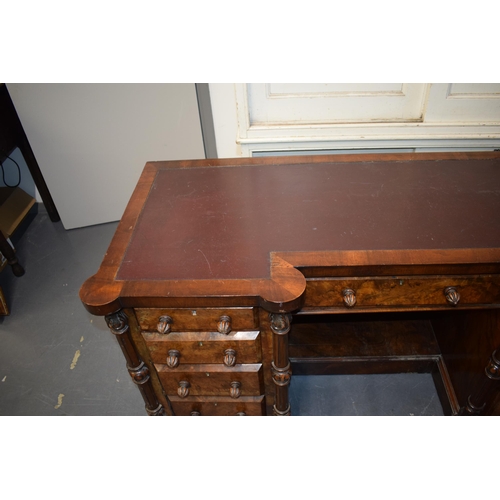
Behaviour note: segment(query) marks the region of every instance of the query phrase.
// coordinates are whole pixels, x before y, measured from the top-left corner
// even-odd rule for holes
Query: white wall
[[[194,83],[178,84],[36,84],[12,83],[7,86],[64,226],[68,229],[119,220],[123,212],[146,162],[152,160],[197,159],[205,157]]]

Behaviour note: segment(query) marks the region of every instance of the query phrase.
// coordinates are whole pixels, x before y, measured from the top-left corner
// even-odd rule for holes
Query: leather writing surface
[[[283,165],[255,165],[228,167],[165,168],[158,171],[117,275],[118,280],[252,279],[269,277],[270,251],[296,251],[479,248],[500,247],[500,164],[498,159],[461,161],[452,160],[426,161],[330,163]]]

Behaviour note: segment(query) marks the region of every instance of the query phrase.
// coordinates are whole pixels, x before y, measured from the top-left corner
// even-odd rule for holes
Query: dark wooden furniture
[[[0,232],[0,253],[4,256],[8,263],[11,267],[13,274],[18,277],[23,276],[25,272],[24,269],[19,262],[15,253],[15,251],[9,243],[1,231]]]
[[[21,152],[49,216],[54,223],[60,221],[60,217],[54,203],[29,142],[12,101],[5,83],[0,83],[0,162],[4,162],[15,149],[19,148]],[[0,199],[0,251],[4,256],[11,268],[15,276],[22,276],[25,271],[18,261],[14,250],[7,240],[18,226],[12,227],[10,231],[5,231],[1,226],[5,225],[10,226],[10,220],[13,219],[20,223],[29,219],[25,217],[35,202],[33,198],[27,202],[20,205],[17,213],[9,212],[7,216],[3,217],[1,205],[4,201],[4,192],[10,192],[11,188],[1,188]],[[9,311],[3,296],[2,290],[0,288],[0,315],[8,315]],[[17,191],[21,191],[18,187],[15,193],[18,198],[24,196]],[[3,219],[7,219],[3,225]]]
[[[79,294],[84,305],[93,314],[105,316],[124,353],[130,374],[144,397],[147,412],[152,415],[291,415],[288,393],[293,374],[334,373],[432,372],[446,414],[500,414],[500,153],[443,153],[423,154],[273,157],[147,163],[98,273],[86,281]]]
[[[54,222],[58,222],[60,218],[57,210],[29,142],[19,118],[6,86],[4,83],[0,83],[0,161],[3,162],[16,148],[20,149],[24,159],[50,218]]]
[[[19,188],[0,187],[0,251],[11,268],[15,276],[20,276],[24,275],[24,270],[18,261],[15,251],[8,239],[12,237],[16,231],[21,230],[24,224],[29,223],[31,218],[37,213],[36,200]],[[4,268],[0,262],[0,271]]]

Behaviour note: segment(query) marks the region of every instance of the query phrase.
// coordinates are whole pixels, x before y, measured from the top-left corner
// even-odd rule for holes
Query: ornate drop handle
[[[236,363],[236,351],[233,349],[226,349],[224,352],[224,356],[223,361],[225,366],[231,367],[235,365]]]
[[[219,317],[218,328],[219,333],[226,334],[226,335],[230,333],[231,331],[231,320],[230,316],[224,315]]]
[[[173,322],[173,319],[169,316],[161,316],[158,321],[157,328],[158,333],[163,334],[169,334],[171,331],[171,326]]]
[[[460,295],[456,288],[454,287],[447,287],[444,291],[445,296],[447,301],[450,305],[455,306],[459,303],[460,299]]]
[[[342,290],[342,294],[344,303],[345,306],[351,308],[356,304],[356,294],[354,290],[350,288],[345,288],[347,289]]]
[[[234,382],[231,382],[230,394],[231,398],[236,399],[240,397],[241,395],[241,383],[237,381],[232,381]]]
[[[190,416],[201,416],[201,413],[199,411],[193,410],[192,412],[191,410]]]
[[[178,350],[169,350],[168,352],[168,356],[166,362],[167,366],[170,368],[175,368],[179,365],[180,353]]]
[[[189,394],[190,383],[187,381],[181,381],[180,380],[179,385],[177,392],[180,397],[183,398],[187,397]]]

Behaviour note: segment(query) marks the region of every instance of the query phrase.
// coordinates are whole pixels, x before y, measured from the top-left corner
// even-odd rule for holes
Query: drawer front
[[[257,396],[264,393],[262,368],[262,364],[241,364],[230,368],[223,365],[211,364],[200,364],[198,365],[186,365],[179,369],[171,369],[165,365],[155,365],[156,369],[165,392],[169,395],[177,395],[183,398],[190,396],[219,396],[237,399],[242,396]]]
[[[151,332],[143,332],[142,334],[150,353],[153,362],[159,364],[168,364],[169,368],[178,369],[185,364],[208,364],[219,363],[228,366],[261,362],[261,337],[259,331],[246,331],[241,332],[231,332],[227,335],[213,332],[173,332],[167,335]]]
[[[253,308],[238,308],[216,309],[211,308],[191,309],[144,309],[140,308],[135,310],[138,321],[142,330],[151,331],[157,331],[161,333],[166,333],[184,331],[202,331],[228,333],[231,331],[248,330],[256,329],[258,326],[258,317]],[[221,328],[226,330],[221,331]]]
[[[233,416],[242,415],[249,416],[259,416],[266,415],[265,404],[265,396],[249,397],[242,397],[237,400],[233,400],[229,398],[199,397],[193,396],[185,398],[181,398],[177,396],[171,396],[169,398],[176,416],[191,416],[197,415],[204,416]]]
[[[500,279],[498,275],[481,275],[479,276],[453,276],[431,277],[420,276],[414,277],[373,278],[331,279],[311,279],[307,281],[305,301],[305,307],[336,307],[347,308],[416,306],[441,307],[482,304],[500,304]]]

